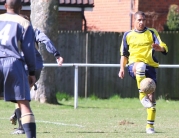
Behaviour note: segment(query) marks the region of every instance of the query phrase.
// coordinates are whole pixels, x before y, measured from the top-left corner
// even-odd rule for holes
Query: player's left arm
[[[153,43],[152,46],[152,48],[156,51],[162,52],[166,52],[165,48],[161,46],[158,44]]]
[[[168,49],[167,45],[163,42],[162,41],[158,33],[155,29],[153,29],[154,33],[154,36],[153,37],[155,38],[155,42],[152,44],[152,48],[156,51],[162,52],[162,53],[166,55],[168,53]]]
[[[47,35],[44,35],[46,34],[37,29],[35,29],[35,37],[37,42],[45,44],[46,48],[48,52],[53,54],[54,56],[55,58],[56,56],[56,60],[59,66],[61,66],[63,62],[63,58],[61,57],[60,52],[59,53],[55,47],[52,42]]]

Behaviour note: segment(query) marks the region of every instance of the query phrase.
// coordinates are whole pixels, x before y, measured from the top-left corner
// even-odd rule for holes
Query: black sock
[[[21,119],[23,128],[24,128],[25,133],[27,137],[28,138],[36,138],[36,125],[34,115],[32,113],[28,113],[30,114],[22,115]]]
[[[20,108],[17,108],[15,111],[16,116],[18,121],[19,127],[18,129],[24,130],[23,129],[21,121],[21,113]]]

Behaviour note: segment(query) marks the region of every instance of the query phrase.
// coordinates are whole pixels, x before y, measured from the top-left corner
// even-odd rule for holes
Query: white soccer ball
[[[145,94],[150,94],[154,92],[156,88],[156,85],[154,81],[152,81],[154,80],[150,78],[147,78],[143,79],[140,83],[140,89],[141,91],[147,93]]]

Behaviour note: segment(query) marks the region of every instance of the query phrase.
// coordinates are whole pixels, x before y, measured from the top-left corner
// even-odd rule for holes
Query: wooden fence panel
[[[58,44],[58,48],[56,48],[60,51],[61,55],[64,59],[64,63],[85,63],[85,46],[86,42],[85,33],[76,31],[76,32],[67,31],[65,32],[60,32],[59,35]],[[68,94],[73,95],[74,91],[74,68],[72,67],[61,67],[56,69],[56,83],[57,91],[68,93]],[[84,74],[85,76],[84,70],[85,72],[84,68],[79,68],[79,92],[84,89],[84,78],[85,80]]]
[[[167,98],[178,99],[179,97],[179,68],[160,68],[158,69],[157,70],[157,78],[158,82],[156,92],[156,96],[158,97]],[[160,62],[160,64],[178,64],[179,62],[179,33],[177,32],[161,32],[160,35],[161,39],[167,44],[169,51],[167,55],[165,56],[160,53],[157,54],[157,57]]]

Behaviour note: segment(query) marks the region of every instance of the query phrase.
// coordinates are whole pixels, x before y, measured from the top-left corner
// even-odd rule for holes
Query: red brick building
[[[86,19],[84,15],[84,12],[88,11],[92,11],[94,6],[94,0],[58,0],[59,6],[58,4],[59,16],[59,30],[84,30],[87,28]],[[21,0],[23,5],[21,13],[22,14],[28,15],[30,18],[30,0]],[[3,13],[5,13],[5,9],[4,5],[6,0],[0,0],[0,14]]]
[[[168,11],[171,4],[175,4],[179,5],[179,0],[95,0],[94,5],[93,11],[91,12],[85,11],[85,16],[87,20],[87,24],[88,30],[105,31],[112,31],[117,32],[126,31],[132,28],[133,24],[132,25],[133,15],[136,11],[142,11],[146,13],[147,17],[147,26],[156,28],[158,31],[162,31],[163,29],[164,24],[166,23]]]
[[[94,0],[59,0],[59,30],[77,30],[100,31],[104,31],[123,32],[128,30],[133,27],[133,15],[136,11],[140,10],[145,12],[147,16],[147,26],[156,28],[158,31],[162,31],[163,27],[166,22],[168,12],[170,4],[175,4],[179,5],[179,0]],[[22,14],[30,15],[30,0],[22,0],[24,5],[23,7]],[[6,12],[3,5],[6,0],[0,0],[0,13]]]

